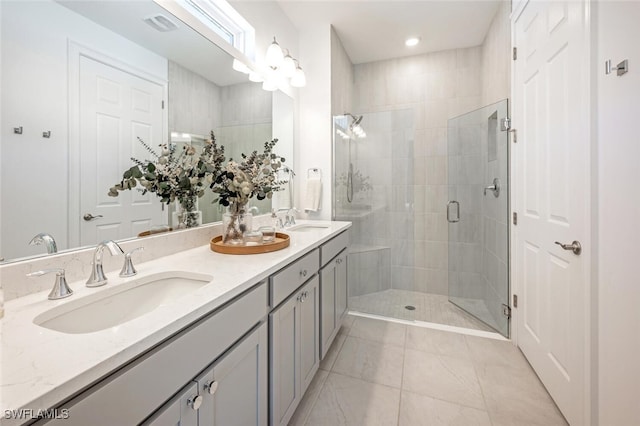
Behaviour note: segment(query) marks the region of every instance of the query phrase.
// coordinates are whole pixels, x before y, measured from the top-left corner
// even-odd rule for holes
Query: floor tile
[[[399,410],[400,390],[333,373],[330,373],[306,422],[306,426],[396,426]]]
[[[460,358],[469,359],[469,351],[465,340],[464,335],[455,333],[420,327],[407,327],[406,348],[436,354],[456,357]]]
[[[491,426],[491,421],[486,411],[476,409],[432,398],[411,392],[403,391],[401,395],[399,426]]]
[[[349,334],[350,336],[392,345],[403,347],[405,342],[406,326],[402,324],[394,323],[382,320],[378,320],[367,318],[357,317],[351,327]]]
[[[345,341],[334,365],[332,371],[371,382],[385,385],[400,388],[402,381],[403,361],[404,349],[397,346],[387,345],[380,343],[349,336]]]
[[[471,359],[477,365],[495,365],[516,368],[521,368],[530,369],[528,362],[520,350],[509,341],[503,341],[472,336],[465,336]]]
[[[310,384],[302,399],[292,417],[288,425],[291,426],[300,426],[304,425],[313,407],[329,374],[328,371],[318,370],[314,378]]]
[[[406,348],[403,381],[403,389],[409,391],[475,408],[484,409],[485,407],[483,396],[473,364],[467,360],[451,357],[431,354]]]
[[[349,332],[354,321],[355,321],[356,317],[352,315],[346,315],[346,316],[343,321],[342,325],[339,331],[339,334],[349,334]]]
[[[531,368],[513,368],[502,365],[487,365],[480,367],[476,367],[478,376],[485,398],[487,409],[494,424],[523,424],[549,426],[567,424],[560,412],[542,384]]]
[[[332,368],[345,340],[347,339],[347,335],[339,333],[335,338],[329,349],[327,353],[321,362],[319,368],[323,370],[330,371]]]

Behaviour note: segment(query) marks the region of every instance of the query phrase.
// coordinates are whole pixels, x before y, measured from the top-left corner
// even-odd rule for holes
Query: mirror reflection
[[[51,244],[44,244],[52,237],[59,251],[95,244],[105,239],[119,240],[147,234],[152,230],[170,228],[175,222],[175,207],[163,205],[153,194],[131,191],[109,198],[108,191],[132,165],[131,157],[146,159],[150,156],[137,137],[154,147],[164,143],[191,143],[197,146],[213,129],[219,144],[224,145],[227,158],[261,149],[265,141],[278,138],[276,152],[287,159],[287,165],[293,168],[293,100],[282,93],[263,91],[260,84],[247,82],[247,76],[232,69],[232,57],[150,0],[131,2],[93,1],[41,1],[28,2],[0,2],[2,67],[1,71],[2,130],[0,142],[1,201],[0,208],[0,257],[6,261],[47,253]],[[202,224],[220,220],[221,213],[212,193],[207,193],[199,202]],[[271,209],[270,199],[252,204],[261,214]],[[157,22],[171,22],[171,30],[157,29]],[[42,232],[50,237],[36,238]]]

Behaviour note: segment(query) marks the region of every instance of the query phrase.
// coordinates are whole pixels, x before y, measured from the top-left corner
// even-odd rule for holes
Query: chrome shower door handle
[[[447,221],[450,223],[455,223],[459,222],[460,218],[460,207],[459,202],[455,201],[449,201],[447,204],[447,212],[446,210],[447,216]],[[451,206],[452,206],[455,205],[456,207],[456,216],[454,220],[451,216]]]
[[[493,192],[494,197],[498,197],[500,193],[500,182],[498,178],[494,178],[492,184],[493,182],[493,185],[485,187],[483,192],[485,197],[487,195],[487,191],[489,190]]]

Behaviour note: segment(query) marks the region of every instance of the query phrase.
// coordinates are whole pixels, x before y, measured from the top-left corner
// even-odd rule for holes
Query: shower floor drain
[[[412,311],[416,309],[415,306],[409,305],[407,305],[406,304],[405,309]]]

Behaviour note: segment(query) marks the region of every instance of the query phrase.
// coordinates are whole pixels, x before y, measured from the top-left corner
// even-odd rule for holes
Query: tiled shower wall
[[[412,177],[407,183],[407,191],[395,186],[389,210],[394,210],[395,223],[413,223],[411,236],[401,232],[394,235],[391,242],[391,288],[405,289],[440,294],[448,294],[448,240],[446,214],[447,192],[447,119],[481,107],[482,47],[473,47],[439,52],[354,66],[354,110],[361,113],[412,109],[412,152],[404,154],[410,162],[390,159],[387,166],[399,173],[401,168],[412,170]],[[367,123],[363,121],[363,126],[367,131]]]

